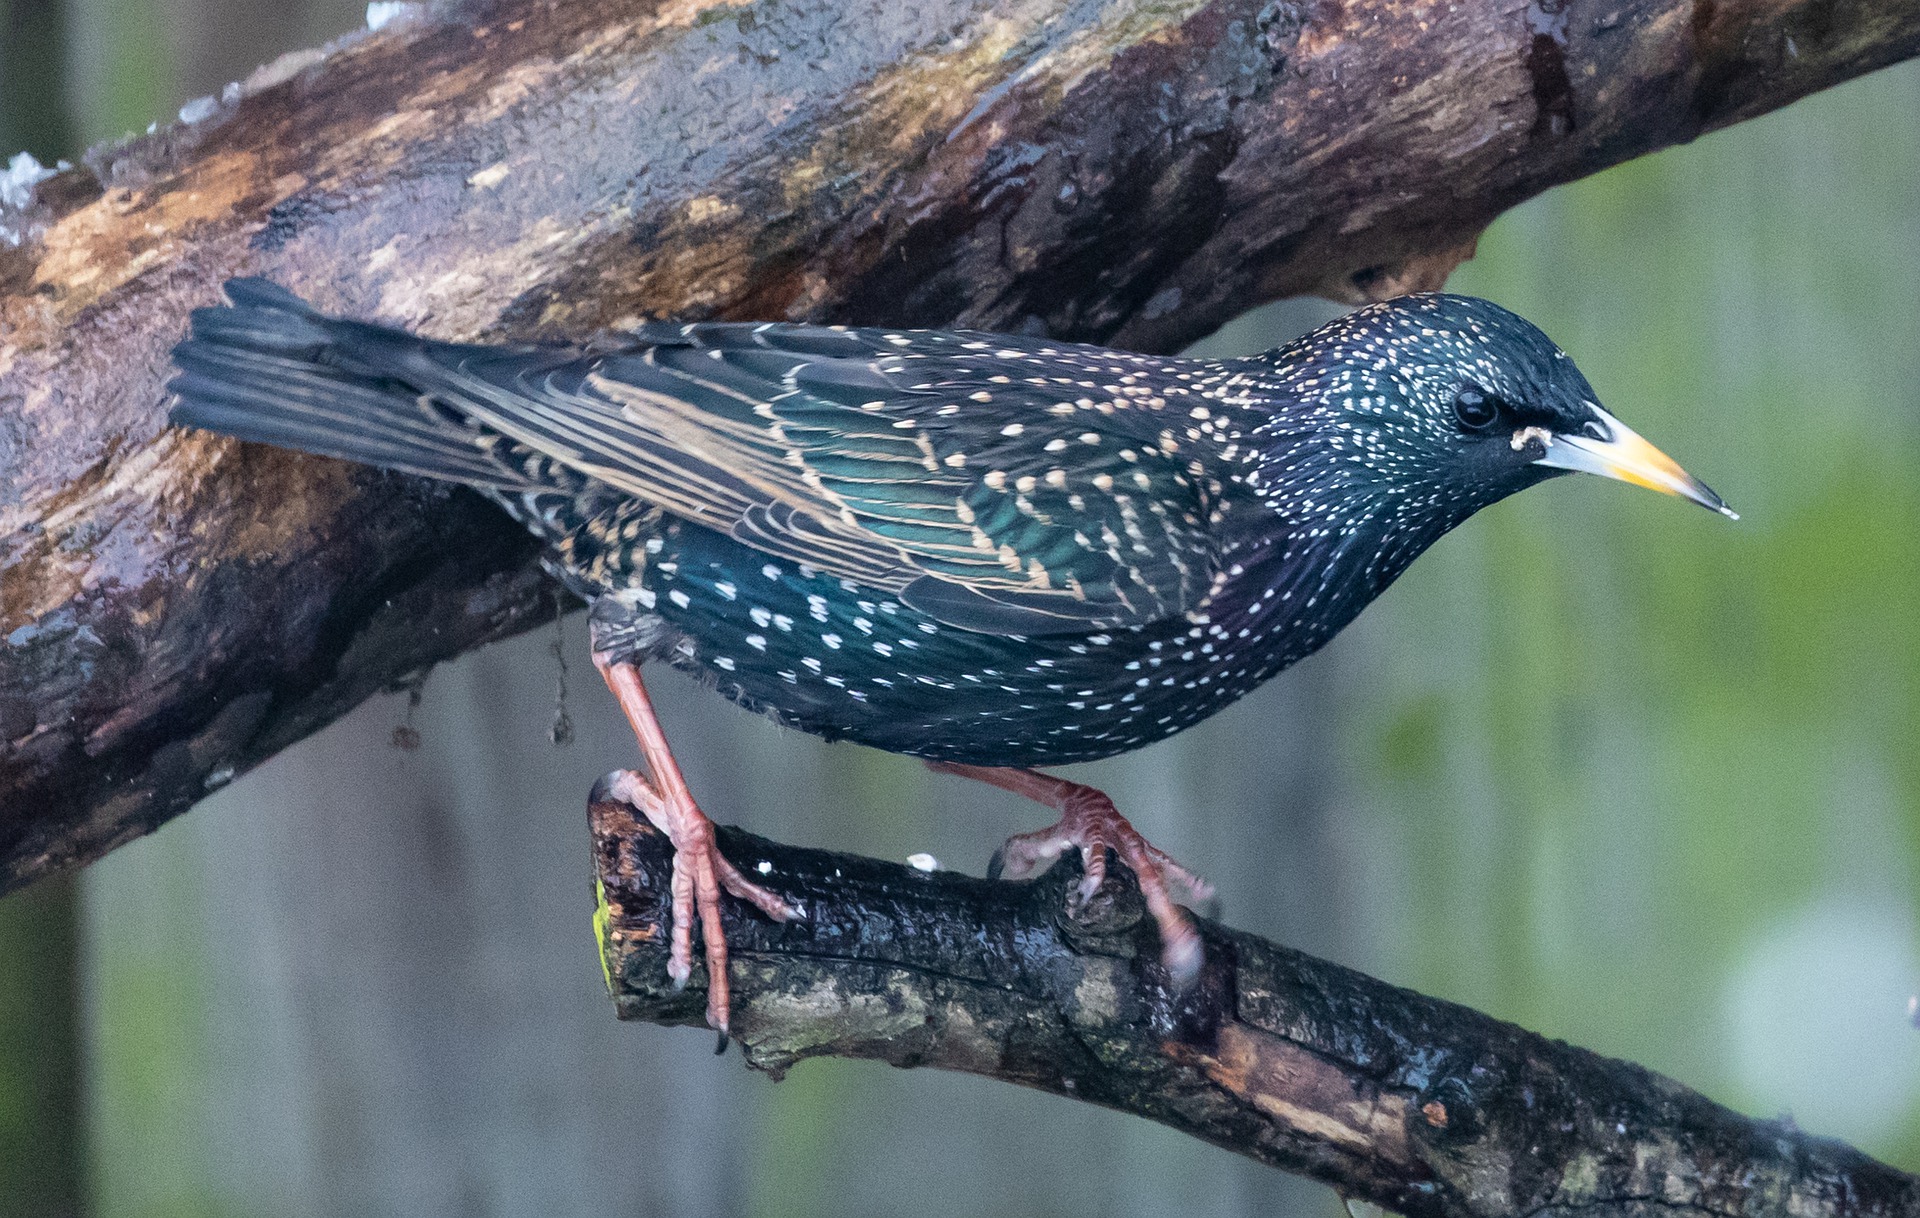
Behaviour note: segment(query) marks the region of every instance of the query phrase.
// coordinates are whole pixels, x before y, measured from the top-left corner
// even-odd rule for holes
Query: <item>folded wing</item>
[[[956,627],[1007,634],[1062,633],[1147,623],[1193,609],[1208,592],[1218,552],[1208,526],[1212,488],[1163,437],[1180,407],[1180,364],[1087,347],[967,332],[856,330],[787,324],[650,325],[606,351],[442,345],[372,325],[326,319],[272,285],[244,280],[228,288],[239,309],[202,310],[180,355],[178,422],[399,468],[519,491],[555,465],[588,476],[761,550],[884,591]]]

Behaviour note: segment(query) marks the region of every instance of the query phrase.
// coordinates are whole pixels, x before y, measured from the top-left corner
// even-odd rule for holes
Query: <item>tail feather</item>
[[[225,286],[232,306],[198,309],[192,316],[192,335],[172,353],[181,373],[167,385],[174,398],[169,420],[175,424],[506,492],[538,490],[522,463],[511,460],[501,438],[433,400],[431,343],[395,329],[326,318],[283,287],[262,279],[235,279]],[[422,383],[408,383],[406,371],[420,369]]]

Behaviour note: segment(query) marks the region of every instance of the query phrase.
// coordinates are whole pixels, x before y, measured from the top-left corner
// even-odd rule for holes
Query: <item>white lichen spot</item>
[[[503,161],[476,172],[466,179],[468,186],[477,189],[490,189],[498,185],[511,173],[510,167]]]
[[[686,215],[689,222],[696,224],[721,221],[733,218],[740,210],[737,205],[716,195],[699,196],[689,201],[686,207]]]
[[[374,0],[367,5],[365,17],[367,30],[376,32],[415,21],[424,15],[426,5],[410,0]]]
[[[181,123],[189,125],[195,124],[213,116],[220,109],[220,103],[215,97],[208,95],[192,99],[180,107],[178,117]]]
[[[24,211],[33,205],[37,185],[67,166],[63,161],[54,170],[43,166],[29,152],[14,154],[4,171],[0,171],[0,243],[18,247],[31,233],[27,225],[8,222],[5,214],[9,211]]]

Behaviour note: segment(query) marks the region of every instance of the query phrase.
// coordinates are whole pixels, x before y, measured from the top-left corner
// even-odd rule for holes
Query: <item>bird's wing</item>
[[[479,422],[619,488],[764,551],[897,594],[915,607],[960,628],[1015,634],[1059,633],[1146,623],[1192,609],[1207,595],[1218,552],[1208,526],[1212,486],[1166,427],[1187,420],[1178,364],[1092,348],[977,334],[713,324],[644,328],[635,347],[566,363],[443,347],[446,386]]]

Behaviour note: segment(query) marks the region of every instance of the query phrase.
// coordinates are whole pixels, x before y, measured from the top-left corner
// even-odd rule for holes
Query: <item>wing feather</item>
[[[1141,624],[1193,609],[1209,591],[1218,552],[1206,526],[1210,503],[1184,457],[1147,440],[1171,434],[1161,399],[1119,390],[1171,365],[1101,350],[995,336],[714,324],[640,331],[644,346],[568,362],[529,361],[524,355],[495,359],[477,348],[444,348],[441,380],[454,405],[494,430],[685,518],[720,528],[749,546],[886,591],[955,626],[1004,633],[1052,633]],[[1055,374],[1012,381],[1006,368],[1017,357]]]

